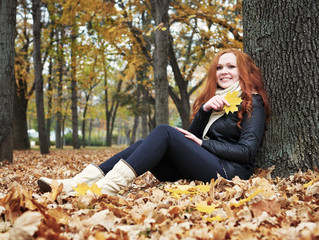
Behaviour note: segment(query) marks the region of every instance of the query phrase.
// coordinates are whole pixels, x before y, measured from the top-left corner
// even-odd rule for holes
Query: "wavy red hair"
[[[267,95],[262,78],[262,74],[260,70],[256,65],[250,56],[237,49],[226,49],[219,52],[215,57],[208,71],[207,76],[206,85],[202,93],[198,96],[193,105],[192,111],[192,115],[191,119],[193,119],[202,104],[206,103],[208,100],[214,96],[217,89],[217,79],[216,75],[217,67],[219,59],[223,54],[228,53],[233,53],[236,57],[236,62],[238,70],[239,76],[240,86],[242,90],[242,94],[241,96],[243,100],[241,110],[237,113],[240,120],[237,124],[239,127],[243,119],[244,114],[247,112],[250,117],[252,110],[252,96],[253,92],[256,92],[262,97],[266,114],[266,120],[268,121],[270,114],[269,101],[268,103]]]

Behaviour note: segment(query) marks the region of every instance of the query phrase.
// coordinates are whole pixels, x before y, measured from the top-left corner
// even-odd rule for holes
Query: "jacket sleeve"
[[[202,139],[202,135],[207,123],[208,123],[212,110],[207,112],[203,110],[203,105],[202,105],[195,116],[188,130],[190,132],[200,139]]]
[[[262,100],[257,100],[253,99],[253,108],[251,118],[247,118],[246,115],[242,123],[241,127],[241,134],[238,143],[225,142],[214,140],[203,140],[202,147],[203,147],[217,156],[223,159],[230,161],[236,162],[240,164],[248,164],[253,159],[257,152],[261,144],[264,132],[265,124],[265,120],[266,116]]]

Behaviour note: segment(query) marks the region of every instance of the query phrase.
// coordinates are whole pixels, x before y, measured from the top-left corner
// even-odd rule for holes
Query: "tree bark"
[[[0,31],[0,127],[0,162],[6,160],[13,163],[13,156],[12,133],[13,128],[12,124],[13,120],[13,97],[14,83],[13,85],[14,77],[14,67],[15,47],[16,25],[16,0],[2,0],[0,3],[0,22],[1,26]]]
[[[48,81],[47,98],[48,96],[47,105],[47,113],[46,128],[48,143],[48,147],[49,149],[51,144],[50,141],[51,124],[52,114],[52,100],[53,102],[52,95],[52,88],[53,80],[52,76],[53,72],[53,66],[52,57],[50,57],[49,62],[48,72],[49,71]]]
[[[155,32],[155,47],[153,59],[154,59],[153,66],[154,71],[155,91],[155,115],[156,125],[165,124],[169,124],[169,118],[168,97],[169,95],[167,73],[168,52],[169,44],[169,23],[168,8],[171,0],[152,0],[150,1],[152,8],[152,14],[155,21],[155,25],[158,26],[162,25],[165,29],[158,28]]]
[[[244,36],[244,51],[251,55],[263,72],[271,104],[272,116],[266,132],[263,145],[257,157],[257,167],[267,168],[275,165],[274,176],[289,176],[300,169],[304,171],[318,167],[319,143],[318,137],[319,133],[319,51],[319,0],[293,0],[289,1],[251,0],[243,2]]]
[[[88,102],[90,98],[90,92],[88,93],[86,93],[85,100],[85,104],[83,112],[82,129],[82,147],[85,148],[86,146],[86,116],[88,108]]]
[[[40,7],[41,1],[39,0],[33,0],[32,4],[33,16],[33,33],[34,39],[33,44],[34,42],[33,52],[34,64],[35,86],[36,100],[37,118],[39,137],[40,146],[40,150],[41,154],[48,154],[49,152],[48,144],[47,139],[45,128],[44,100],[43,99],[43,78],[42,74],[41,51],[41,38],[40,40],[41,34],[41,11]]]
[[[27,119],[27,113],[28,103],[30,98],[34,91],[34,82],[29,92],[28,89],[28,81],[27,79],[30,73],[30,60],[29,49],[31,41],[31,36],[27,22],[27,18],[23,17],[24,25],[21,29],[23,35],[23,39],[22,44],[20,49],[17,49],[17,46],[15,47],[16,51],[16,58],[15,63],[17,70],[15,71],[14,92],[13,119],[13,149],[22,150],[30,149],[30,143],[28,134]],[[28,7],[23,3],[18,3],[24,8]]]
[[[58,58],[58,62],[57,91],[57,103],[56,122],[56,126],[55,130],[56,132],[56,148],[63,148],[62,135],[62,111],[63,83],[63,70],[64,70],[63,66],[64,62],[63,51],[63,28],[61,27],[57,32],[57,41],[59,46],[57,49]]]
[[[130,145],[133,145],[134,144],[136,140],[137,132],[139,124],[139,115],[137,114],[135,114],[134,118],[134,122],[131,136],[130,141]]]
[[[25,86],[19,86],[16,84],[18,80],[22,84],[26,81],[24,80],[20,81],[17,78],[15,82],[14,80],[14,91],[13,124],[13,148],[19,150],[23,150],[30,149],[30,143],[28,134],[27,121],[27,109],[28,103],[27,92],[26,94],[27,87]]]
[[[72,144],[74,149],[79,149],[80,145],[78,133],[78,107],[77,103],[78,99],[77,94],[77,90],[76,69],[76,52],[75,54],[76,48],[76,36],[75,27],[71,27],[73,32],[71,38],[71,98],[72,104],[71,102],[72,118]]]

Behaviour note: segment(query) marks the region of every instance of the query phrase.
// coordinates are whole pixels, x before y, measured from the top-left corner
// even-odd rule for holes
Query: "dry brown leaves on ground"
[[[0,212],[1,216],[0,225],[0,239],[87,239],[91,240],[108,239],[240,239],[319,239],[319,171],[300,172],[286,179],[270,179],[268,171],[261,171],[249,180],[245,181],[235,178],[231,181],[220,178],[208,184],[183,180],[174,183],[170,182],[159,183],[149,172],[139,177],[118,196],[83,194],[76,197],[66,197],[58,186],[54,187],[52,193],[40,194],[35,181],[41,176],[46,176],[52,178],[69,178],[81,170],[89,163],[98,164],[106,160],[119,149],[107,150],[52,150],[50,154],[41,156],[38,151],[22,151],[14,153],[14,164],[0,164]]]

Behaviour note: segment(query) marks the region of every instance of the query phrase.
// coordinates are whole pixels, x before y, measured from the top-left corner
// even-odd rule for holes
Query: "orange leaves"
[[[229,181],[220,177],[207,185],[199,181],[158,182],[150,172],[139,177],[118,196],[96,195],[85,193],[99,191],[92,186],[80,185],[76,188],[79,196],[64,196],[58,183],[53,183],[51,193],[40,194],[35,182],[44,172],[46,176],[61,178],[67,171],[71,176],[88,163],[100,163],[95,159],[105,159],[117,151],[111,153],[106,150],[79,150],[75,151],[63,150],[55,151],[44,157],[34,151],[22,152],[15,152],[15,165],[1,165],[0,170],[1,185],[0,192],[0,226],[2,230],[0,234],[0,239],[19,239],[86,239],[243,239],[317,239],[319,235],[319,215],[318,211],[319,181],[319,175],[317,171],[300,172],[286,179],[270,179],[268,171],[263,171],[247,180],[242,180],[236,177]],[[18,169],[26,169],[19,173]]]
[[[229,106],[225,105],[224,108],[224,109],[227,115],[230,112],[236,112],[238,109],[237,105],[238,106],[242,101],[243,100],[239,97],[238,96],[239,92],[237,91],[233,91],[232,93],[228,92],[225,97],[226,101],[231,105]]]
[[[6,219],[10,221],[14,221],[24,212],[30,210],[32,211],[37,209],[39,205],[32,199],[32,194],[31,192],[24,189],[20,186],[17,184],[16,186],[12,188],[8,194],[3,198],[0,200],[0,204],[4,207],[6,211],[5,210]]]

